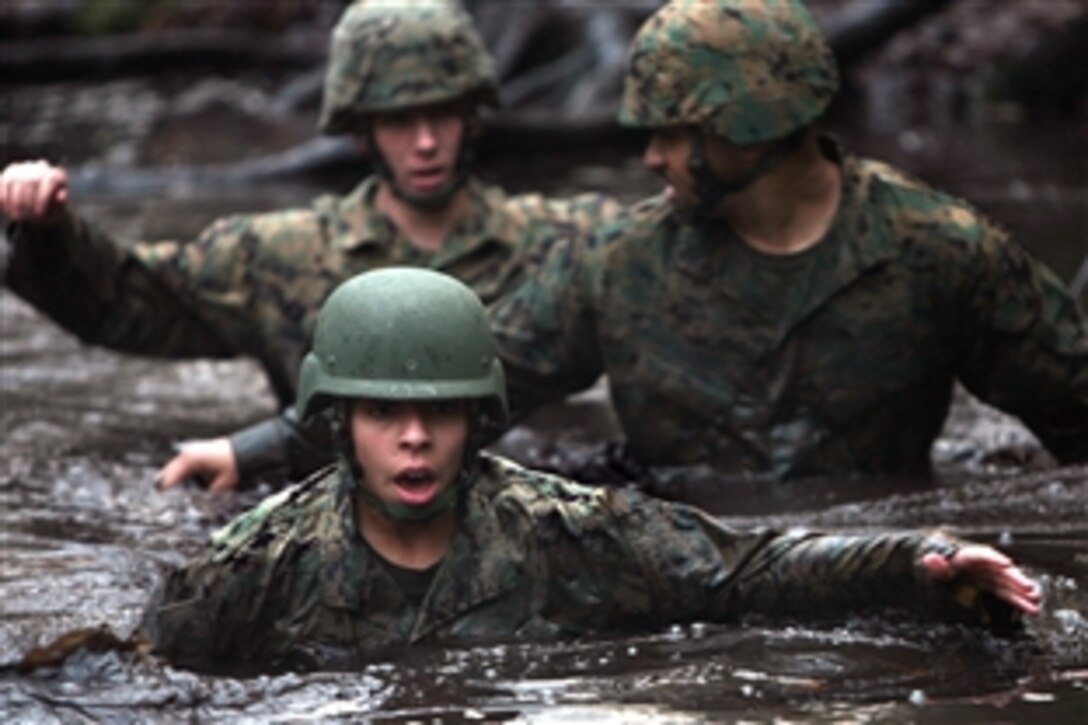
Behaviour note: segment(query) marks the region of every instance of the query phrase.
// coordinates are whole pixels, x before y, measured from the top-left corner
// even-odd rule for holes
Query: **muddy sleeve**
[[[970,391],[988,403],[1019,417],[1060,461],[1067,463],[1088,461],[1088,325],[1071,294],[1051,271],[1032,257],[1015,241],[997,229],[989,229],[978,249],[966,306],[969,311],[961,354],[961,379]]]
[[[598,348],[590,284],[589,256],[581,239],[570,237],[554,244],[537,273],[528,276],[523,285],[491,310],[491,320],[506,374],[512,412],[515,420],[525,416],[537,407],[588,387],[602,374],[603,367]]]
[[[741,529],[725,526],[696,508],[621,491],[602,496],[604,523],[592,528],[579,524],[581,549],[593,542],[586,532],[601,531],[602,541],[617,541],[613,546],[599,544],[578,555],[561,554],[561,561],[552,564],[560,579],[582,582],[582,588],[605,587],[595,599],[624,628],[644,621],[660,624],[699,621],[736,621],[754,615],[803,619],[834,618],[890,609],[906,610],[919,618],[986,626],[1003,633],[1016,630],[1018,619],[1009,606],[963,582],[938,583],[931,580],[919,564],[930,551],[951,557],[961,542],[944,534],[910,532],[852,536],[797,531],[781,532],[765,528]],[[593,572],[587,582],[572,566]]]
[[[190,269],[191,255],[186,254],[186,246],[176,242],[122,244],[70,212],[59,223],[48,227],[14,224],[8,229],[13,248],[4,280],[13,291],[85,343],[104,346],[118,351],[170,357],[229,357],[239,354],[240,339],[213,325],[195,309],[192,301],[183,298],[173,280],[184,277]]]
[[[923,556],[931,552],[951,557],[962,543],[940,533],[905,532],[855,536],[790,532],[769,538],[750,549],[746,560],[735,571],[727,600],[729,609],[737,613],[795,618],[834,618],[891,609],[902,610],[921,619],[951,622],[986,627],[1002,635],[1019,630],[1020,620],[1010,605],[964,581],[933,582],[919,565]]]
[[[537,544],[533,549],[546,561],[548,604],[544,612],[547,619],[575,631],[611,630],[630,631],[655,630],[670,624],[703,621],[736,621],[752,607],[760,605],[769,610],[771,603],[758,601],[764,590],[745,596],[737,583],[752,577],[751,589],[765,580],[754,577],[759,568],[754,562],[782,537],[767,529],[739,530],[723,527],[698,509],[657,499],[629,489],[603,487],[590,493],[577,489],[561,489],[536,506],[530,531]]]
[[[279,414],[234,433],[230,438],[242,485],[252,484],[259,476],[274,472],[283,472],[290,481],[301,480],[317,470],[331,463],[334,458],[331,420],[325,415],[313,416],[304,423],[299,421],[294,406]]]
[[[235,559],[229,562],[200,560],[168,574],[145,612],[141,626],[142,633],[153,643],[155,651],[174,664],[204,671],[230,666],[249,659],[253,649],[264,636],[267,625],[261,615],[261,604],[265,599],[267,572],[259,562],[246,562]]]
[[[307,534],[298,535],[293,531],[294,517],[279,515],[291,493],[287,491],[267,498],[213,534],[209,543],[201,553],[184,566],[170,571],[145,612],[142,624],[143,634],[153,643],[155,650],[173,663],[204,671],[226,669],[246,663],[257,663],[267,669],[294,641],[280,625],[296,623],[284,614],[312,609],[309,601],[318,593],[316,548],[307,545]]]

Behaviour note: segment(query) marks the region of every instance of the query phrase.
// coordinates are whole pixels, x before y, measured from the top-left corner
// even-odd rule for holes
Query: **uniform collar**
[[[454,537],[450,551],[442,562],[410,630],[409,641],[416,641],[466,612],[515,588],[518,583],[518,569],[524,553],[508,544],[493,507],[494,491],[501,483],[495,468],[484,461],[479,478],[467,491],[458,531]],[[320,565],[322,572],[344,571],[348,576],[321,576],[322,598],[326,605],[349,612],[364,619],[371,612],[404,612],[410,605],[362,538],[356,525],[351,500],[345,485],[341,485],[327,513],[327,520],[322,526],[337,526],[338,535],[323,536]],[[378,624],[377,620],[371,619],[370,624]]]

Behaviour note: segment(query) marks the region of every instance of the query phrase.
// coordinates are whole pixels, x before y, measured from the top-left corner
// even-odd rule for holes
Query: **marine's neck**
[[[796,153],[742,192],[726,198],[718,208],[719,214],[737,236],[754,249],[766,254],[779,255],[796,254],[814,246],[822,240],[833,223],[842,196],[842,169],[821,152],[814,134]]]
[[[455,508],[450,508],[431,519],[419,522],[403,522],[390,519],[359,497],[353,501],[357,527],[365,541],[381,556],[388,561],[404,568],[421,570],[429,568],[443,559],[450,549],[457,526],[457,516]]]
[[[394,224],[412,245],[424,251],[434,252],[442,249],[451,232],[465,214],[468,207],[468,190],[463,187],[456,192],[448,204],[438,209],[421,209],[408,203],[394,194],[386,183],[380,181],[376,199],[377,206]]]

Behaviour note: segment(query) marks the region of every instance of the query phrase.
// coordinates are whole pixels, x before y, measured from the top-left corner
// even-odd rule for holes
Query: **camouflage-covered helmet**
[[[427,401],[477,399],[488,424],[503,426],[507,417],[505,379],[485,310],[474,291],[448,275],[422,268],[390,267],[357,275],[335,289],[323,305],[316,324],[313,347],[302,363],[297,408],[304,419],[342,398]]]
[[[498,95],[494,64],[474,27],[471,17],[455,0],[364,0],[348,7],[334,29],[325,81],[319,129],[326,134],[350,133],[359,118],[373,112],[388,111],[470,97],[478,103],[498,106]]]
[[[838,72],[833,54],[814,19],[799,0],[672,0],[653,14],[640,29],[630,46],[619,119],[623,125],[652,128],[690,124],[738,144],[749,144],[784,137],[819,118],[838,90]]]

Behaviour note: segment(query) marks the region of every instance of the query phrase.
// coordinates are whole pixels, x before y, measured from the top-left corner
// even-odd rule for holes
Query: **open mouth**
[[[427,503],[437,494],[439,486],[439,479],[435,472],[428,468],[412,468],[403,470],[396,475],[393,480],[394,485],[402,502],[409,505],[422,505]]]

